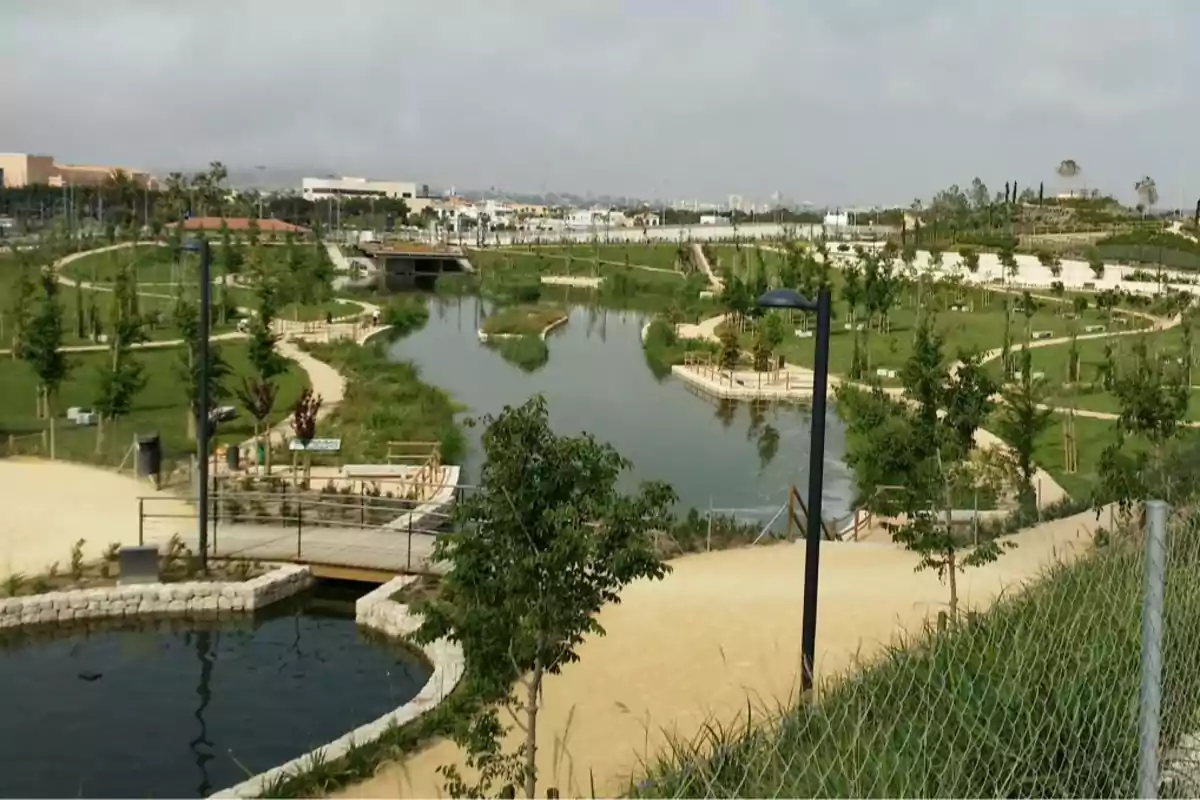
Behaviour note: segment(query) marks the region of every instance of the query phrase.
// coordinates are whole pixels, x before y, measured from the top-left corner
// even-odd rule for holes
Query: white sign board
[[[289,448],[292,451],[304,452],[335,453],[340,451],[341,443],[341,439],[323,439],[315,438],[306,442],[295,438],[290,441]]]

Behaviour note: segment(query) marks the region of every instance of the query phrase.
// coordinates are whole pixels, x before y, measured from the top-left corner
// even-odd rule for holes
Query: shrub
[[[401,337],[420,329],[426,324],[429,318],[429,310],[423,297],[411,295],[403,295],[392,299],[384,308],[380,318],[383,324],[390,325],[392,334],[397,337]]]

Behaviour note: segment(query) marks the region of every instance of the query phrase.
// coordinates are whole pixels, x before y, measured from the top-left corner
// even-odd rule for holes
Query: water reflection
[[[549,360],[530,373],[515,368],[478,341],[475,326],[440,320],[435,313],[425,328],[391,345],[392,358],[416,361],[425,380],[450,392],[474,416],[498,412],[506,405],[518,405],[537,392],[546,396],[556,432],[571,434],[586,431],[611,444],[635,465],[626,487],[647,479],[665,480],[674,486],[684,507],[707,508],[710,502],[747,520],[768,522],[786,500],[787,487],[806,483],[810,421],[808,407],[774,403],[748,403],[712,398],[648,364],[639,337],[646,318],[644,311],[575,306],[570,311],[570,320],[549,339]],[[831,517],[847,514],[852,489],[848,472],[840,461],[844,446],[841,422],[829,414],[825,501]],[[464,482],[477,478],[480,428],[465,430],[470,451],[464,466]],[[481,317],[489,303],[476,297],[454,298],[446,304],[467,305],[465,316]]]
[[[207,724],[205,718],[205,712],[212,700],[211,682],[215,661],[213,655],[213,639],[220,636],[208,631],[198,631],[193,636],[196,654],[199,665],[199,680],[195,691],[200,701],[193,715],[199,724],[197,736],[189,742],[199,773],[200,782],[197,787],[197,797],[205,797],[212,792],[215,787],[211,783],[208,772],[208,763],[214,759],[212,752],[213,743],[208,739]]]

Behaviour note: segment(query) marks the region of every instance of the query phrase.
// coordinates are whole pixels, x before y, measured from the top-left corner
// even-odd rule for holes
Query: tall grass
[[[678,742],[652,766],[633,794],[650,797],[825,797],[829,796],[944,797],[1106,797],[1135,795],[1137,777],[1140,602],[1143,567],[1140,536],[1123,534],[1073,564],[1053,567],[1030,588],[943,632],[931,631],[890,649],[875,663],[822,685],[816,704],[798,704],[763,724],[744,723],[734,728],[711,726],[695,741]],[[1200,728],[1200,647],[1200,525],[1192,518],[1173,526],[1167,570],[1163,683],[1162,752]]]

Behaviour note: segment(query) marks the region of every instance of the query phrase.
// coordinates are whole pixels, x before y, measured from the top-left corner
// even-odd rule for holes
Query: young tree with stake
[[[30,364],[39,379],[38,415],[49,419],[51,458],[55,455],[54,403],[58,390],[69,371],[69,363],[62,349],[63,329],[63,313],[58,298],[58,282],[49,268],[41,274],[42,298],[22,333],[20,352],[22,358]]]
[[[449,565],[438,596],[427,605],[415,639],[423,644],[447,637],[462,644],[466,665],[464,682],[481,704],[456,737],[480,780],[469,786],[455,767],[441,767],[453,796],[485,797],[495,784],[521,787],[529,798],[537,796],[538,723],[544,680],[578,659],[577,649],[587,635],[604,635],[596,616],[606,604],[619,602],[621,589],[637,579],[661,579],[670,569],[657,555],[651,532],[667,529],[675,494],[665,483],[645,483],[632,495],[617,489],[618,477],[631,465],[612,448],[586,434],[576,437],[558,436],[551,429],[545,400],[538,395],[519,407],[506,407],[497,417],[484,417],[484,463],[477,493],[467,495],[460,507],[461,529],[436,537],[433,559]],[[501,722],[500,711],[511,710],[524,740],[514,753],[504,753],[502,738],[509,729]]]
[[[131,298],[134,289],[129,278],[129,266],[120,269],[114,281],[108,345],[109,359],[101,366],[95,403],[99,416],[96,441],[96,454],[103,451],[105,427],[131,412],[134,398],[145,387],[146,379],[142,363],[133,356],[132,346],[147,339],[143,322],[134,308]]]
[[[881,515],[905,517],[905,523],[887,525],[892,538],[920,556],[918,569],[931,569],[948,584],[950,615],[956,616],[958,603],[957,573],[996,560],[1003,550],[994,539],[971,544],[955,531],[951,517],[953,486],[960,484],[963,465],[973,453],[975,433],[991,410],[995,384],[981,366],[978,357],[966,353],[952,376],[941,354],[942,343],[927,316],[918,326],[912,354],[901,372],[905,399],[891,398],[878,387],[869,393],[847,383],[837,388],[838,412],[847,422],[848,462],[854,471],[859,504]],[[897,492],[877,493],[878,486],[901,486]]]
[[[173,315],[185,347],[176,371],[187,393],[188,408],[187,429],[189,439],[194,441],[197,435],[196,424],[198,419],[201,378],[202,373],[200,359],[199,306],[181,294],[177,297]],[[210,416],[218,402],[229,395],[224,383],[231,369],[216,347],[208,347],[207,383],[209,408],[205,410]],[[215,426],[209,425],[210,436],[215,434]]]

